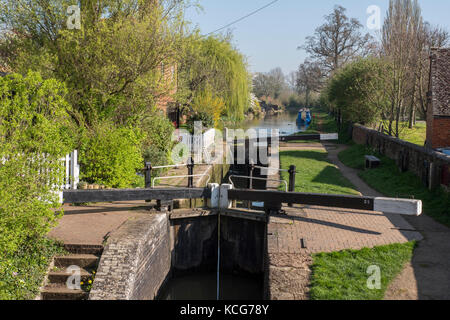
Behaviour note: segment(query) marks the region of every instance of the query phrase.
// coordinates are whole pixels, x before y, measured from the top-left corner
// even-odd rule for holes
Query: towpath
[[[270,290],[270,298],[277,300],[297,300],[308,299],[308,294],[312,260],[312,254],[322,252],[332,252],[347,249],[359,249],[394,243],[403,243],[414,240],[422,240],[422,235],[413,228],[402,216],[356,210],[317,207],[311,206],[296,206],[292,208],[283,208],[288,216],[271,217],[268,227],[268,251],[269,261],[268,265]],[[351,169],[347,168],[337,159],[337,155],[342,149],[333,143],[319,146],[313,145],[314,149],[328,150],[330,161],[337,166],[362,194],[372,196],[380,196],[380,194],[368,187]],[[311,145],[296,144],[296,150],[311,150]],[[293,145],[280,147],[281,151],[292,150]]]

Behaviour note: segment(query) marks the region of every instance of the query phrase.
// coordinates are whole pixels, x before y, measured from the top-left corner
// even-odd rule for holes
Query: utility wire
[[[216,33],[233,25],[255,14],[272,5],[281,0],[275,0],[258,9],[236,20],[220,28],[205,35],[206,36]]]

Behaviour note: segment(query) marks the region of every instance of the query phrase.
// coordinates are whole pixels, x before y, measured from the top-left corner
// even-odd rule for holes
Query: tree
[[[389,105],[389,100],[384,93],[385,86],[390,73],[389,65],[383,59],[377,58],[365,58],[353,62],[340,69],[330,80],[326,88],[327,97],[328,101],[337,107],[342,110],[343,116],[346,120],[353,123],[370,124],[374,123],[380,119],[383,112]]]
[[[193,101],[198,95],[202,95],[208,90],[213,96],[221,98],[225,102],[226,106],[224,114],[236,120],[242,120],[245,112],[248,108],[250,89],[250,78],[245,57],[237,50],[233,47],[229,36],[211,36],[207,38],[203,38],[197,34],[187,37],[184,41],[184,48],[179,73],[179,100],[180,104],[191,107]]]
[[[323,80],[324,76],[322,68],[318,62],[312,62],[308,60],[304,60],[306,61],[300,65],[297,73],[296,86],[299,93],[305,93],[305,103],[307,107],[310,103],[310,97],[311,93],[319,91],[322,85]]]
[[[366,56],[368,52],[372,49],[371,42],[371,36],[368,34],[363,35],[361,32],[362,26],[358,20],[354,18],[350,19],[345,15],[346,9],[341,6],[336,6],[331,14],[325,17],[326,23],[317,28],[313,36],[307,37],[305,46],[299,47],[305,50],[310,54],[312,58],[317,59],[323,66],[327,72],[332,73],[339,69],[339,68],[357,57]]]
[[[264,97],[262,96],[270,97],[274,99],[278,99],[283,90],[287,88],[286,78],[283,73],[281,68],[278,67],[271,70],[267,73],[259,73],[254,77],[253,82],[253,88],[255,95],[259,98]]]
[[[382,30],[382,53],[387,59],[391,65],[392,69],[392,74],[390,80],[387,84],[386,93],[390,100],[390,107],[385,113],[385,117],[388,122],[388,134],[399,137],[400,133],[400,123],[408,109],[415,104],[414,100],[417,78],[416,69],[418,66],[423,47],[420,42],[420,36],[423,32],[424,25],[421,14],[421,10],[417,0],[390,0],[390,4]]]
[[[91,127],[104,119],[110,119],[119,124],[135,121],[152,110],[155,103],[162,95],[167,95],[171,88],[162,76],[161,70],[163,65],[176,62],[181,37],[185,29],[182,14],[187,1],[171,0],[156,1],[152,0],[83,0],[79,1],[81,12],[81,30],[68,30],[66,24],[68,6],[73,5],[73,1],[65,0],[57,1],[43,0],[3,0],[0,5],[0,23],[4,24],[9,31],[1,51],[7,60],[7,64],[14,70],[22,73],[29,69],[40,71],[46,77],[55,77],[65,82],[70,94],[68,99],[74,108],[73,117],[78,120],[82,115],[87,126]]]

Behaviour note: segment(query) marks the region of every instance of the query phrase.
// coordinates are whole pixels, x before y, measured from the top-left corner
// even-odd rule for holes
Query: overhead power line
[[[233,25],[263,10],[281,0],[275,0],[258,9],[228,24],[224,26],[205,35],[206,36],[216,33]]]

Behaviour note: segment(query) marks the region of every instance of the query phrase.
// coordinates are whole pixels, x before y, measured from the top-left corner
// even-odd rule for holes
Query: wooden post
[[[296,171],[296,167],[295,165],[291,165],[289,171],[289,192],[295,192],[295,187]],[[289,207],[293,207],[293,205],[292,203],[288,203]]]
[[[193,188],[194,186],[193,180],[194,168],[194,161],[192,157],[189,159],[188,168],[188,188]]]
[[[249,190],[252,190],[253,188],[253,176],[255,167],[253,163],[250,163],[248,166],[248,174],[249,178],[248,180],[248,184],[247,186]],[[251,209],[252,201],[248,201],[247,204],[248,209]]]
[[[145,165],[145,188],[152,188],[152,166],[151,162],[146,162]]]

